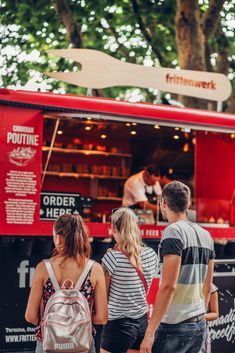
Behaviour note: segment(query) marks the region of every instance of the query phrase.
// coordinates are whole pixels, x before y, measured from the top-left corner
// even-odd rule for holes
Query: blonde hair
[[[129,208],[125,207],[121,207],[114,212],[111,217],[111,222],[115,228],[117,232],[118,236],[118,246],[128,254],[131,263],[138,267],[138,268],[142,270],[141,256],[141,252],[143,245],[140,230],[138,224],[138,218],[134,212]]]

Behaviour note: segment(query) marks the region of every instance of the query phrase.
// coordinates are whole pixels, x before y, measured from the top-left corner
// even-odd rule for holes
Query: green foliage
[[[66,0],[72,15],[80,26],[82,35],[83,47],[100,50],[117,58],[138,64],[159,65],[174,67],[178,66],[175,36],[175,26],[176,0],[121,0],[116,3],[110,0]],[[39,89],[72,93],[86,94],[87,90],[47,78],[43,73],[47,71],[53,71],[78,70],[78,65],[73,62],[56,58],[48,54],[48,50],[52,49],[67,48],[72,46],[67,37],[65,28],[55,9],[55,1],[45,0],[0,0],[0,39],[2,78],[0,84],[6,87],[19,85],[23,86],[30,81],[34,81]],[[232,36],[226,36],[226,31],[230,31],[227,17],[229,13],[234,17],[234,9],[230,5],[231,1],[225,3],[224,10],[222,16],[223,21],[222,26],[225,36],[218,41],[216,37],[210,38],[211,56],[224,47],[231,53],[229,61],[233,62],[232,51],[234,47]],[[125,96],[126,88],[122,87],[104,89],[102,95],[112,97]],[[156,93],[148,90],[141,90],[143,100],[152,100],[156,99]],[[208,1],[201,0],[200,4],[203,15],[208,7]]]

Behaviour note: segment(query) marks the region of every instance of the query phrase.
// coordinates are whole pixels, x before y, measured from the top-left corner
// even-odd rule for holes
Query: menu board
[[[40,199],[40,193],[42,158],[41,154],[42,142],[42,130],[43,118],[41,112],[37,110],[9,107],[1,107],[0,116],[0,139],[1,143],[0,164],[0,207],[1,217],[0,230],[1,234],[23,234],[30,234],[30,230],[39,223]]]
[[[77,214],[81,213],[81,194],[66,193],[46,192],[41,192],[41,199],[40,220],[56,220],[60,216],[67,213],[73,214]]]

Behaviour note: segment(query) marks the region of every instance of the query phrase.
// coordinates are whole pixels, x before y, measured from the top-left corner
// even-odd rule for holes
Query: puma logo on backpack
[[[60,288],[51,265],[50,260],[44,260],[45,265],[55,290],[55,292],[49,299],[47,303],[43,317],[42,325],[43,351],[45,353],[87,353],[90,349],[93,340],[92,331],[91,312],[87,300],[79,290],[87,276],[93,264],[93,260],[88,260],[84,270],[79,279],[74,289],[72,280],[66,280]],[[71,286],[67,289],[65,287],[65,282],[71,282]]]

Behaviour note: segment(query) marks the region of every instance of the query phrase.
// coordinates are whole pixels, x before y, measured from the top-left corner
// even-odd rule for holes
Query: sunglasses
[[[159,205],[163,203],[164,202],[164,198],[162,196],[158,196],[157,201],[157,202]]]
[[[119,208],[115,208],[111,210],[111,216],[110,217],[117,211],[120,209],[120,206]],[[124,207],[122,206],[121,208],[127,208],[129,207]]]
[[[111,210],[111,215],[109,216],[109,220],[111,223],[112,219],[112,215],[120,208],[115,208]]]

